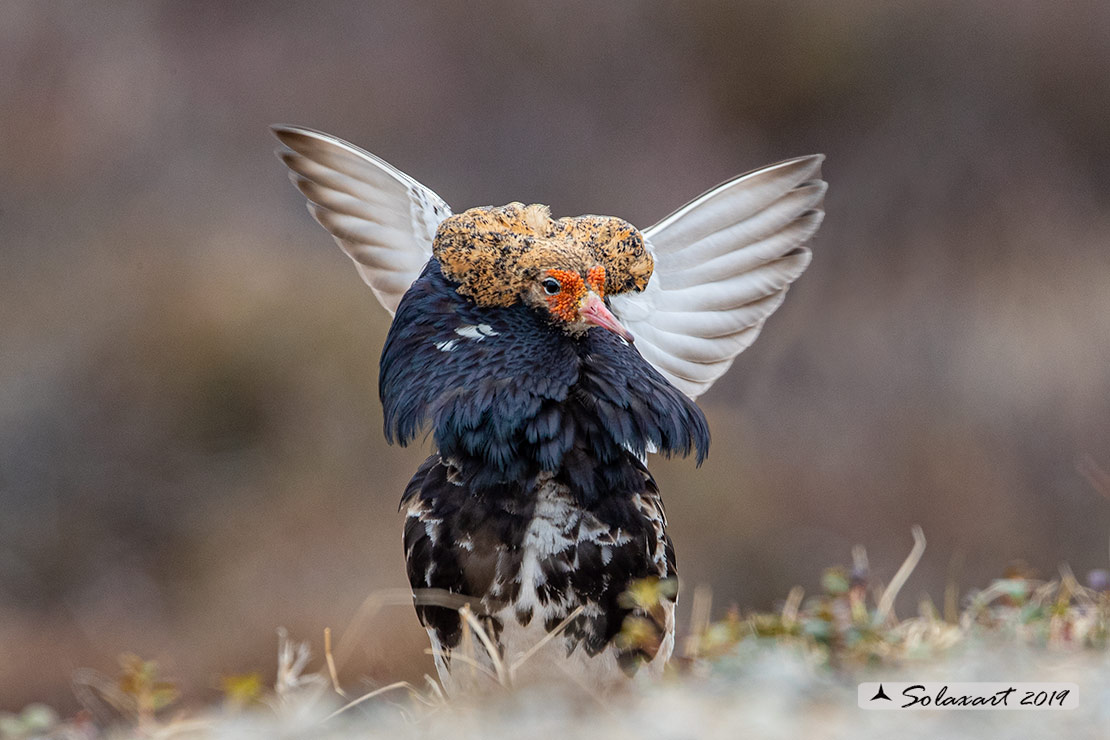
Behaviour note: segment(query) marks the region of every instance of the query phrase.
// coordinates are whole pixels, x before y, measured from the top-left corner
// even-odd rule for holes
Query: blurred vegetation
[[[605,3],[240,3],[125,0],[108,4],[14,0],[0,4],[0,120],[0,255],[0,708],[13,711],[43,699],[67,716],[78,709],[68,681],[77,665],[109,669],[126,650],[159,662],[189,697],[265,665],[275,624],[302,635],[351,621],[368,593],[404,585],[396,501],[425,450],[388,448],[381,436],[375,365],[388,319],[286,181],[265,127],[277,120],[322,128],[368,148],[426,183],[457,207],[522,200],[550,203],[557,214],[612,213],[646,226],[716,182],[759,165],[815,150],[827,153],[828,217],[814,244],[815,260],[756,344],[702,400],[715,437],[709,462],[655,461],[683,576],[682,620],[691,617],[690,584],[708,583],[717,602],[760,612],[796,583],[830,601],[803,601],[788,636],[817,645],[825,608],[837,640],[872,646],[868,634],[853,635],[852,572],[840,597],[815,576],[854,542],[868,541],[873,563],[898,563],[905,529],[920,522],[932,540],[914,580],[927,593],[987,581],[1018,557],[1044,573],[1067,561],[1079,572],[1108,567],[1110,436],[1110,117],[1110,5],[1092,0],[1062,5],[939,0],[886,4],[849,0]],[[413,613],[398,608],[351,635],[339,676],[418,680],[431,666]]]
[[[821,724],[824,736],[883,737],[885,733],[862,721],[856,708],[856,683],[905,676],[918,680],[1062,680],[1079,685],[1081,708],[1053,717],[1020,717],[1004,712],[988,727],[956,712],[941,713],[928,727],[934,733],[1001,731],[1007,736],[1038,737],[1049,726],[1075,737],[1097,737],[1102,727],[1100,698],[1110,694],[1105,675],[1110,619],[1110,573],[1099,571],[1082,586],[1065,567],[1058,579],[1042,581],[1015,574],[964,595],[961,608],[946,617],[926,598],[917,616],[901,619],[893,612],[893,598],[920,561],[926,542],[918,529],[914,549],[890,584],[871,583],[866,553],[857,546],[852,568],[826,568],[819,593],[805,600],[800,586],[792,590],[777,611],[741,613],[735,606],[718,620],[710,620],[707,588],[695,594],[704,622],[694,625],[661,681],[633,681],[600,696],[568,683],[514,685],[511,668],[528,657],[491,655],[496,672],[485,690],[448,697],[428,675],[418,686],[404,680],[351,692],[341,685],[326,636],[323,660],[315,659],[308,644],[291,641],[286,630],[279,630],[277,679],[270,688],[257,672],[221,677],[222,705],[180,706],[178,685],[161,677],[159,665],[132,655],[121,656],[119,677],[114,681],[92,671],[80,671],[75,682],[83,709],[68,720],[44,704],[31,704],[18,713],[0,714],[0,739],[170,737],[258,737],[278,730],[283,737],[435,737],[448,730],[453,737],[486,737],[521,733],[520,719],[575,737],[634,737],[647,731],[651,737],[733,737],[738,726],[763,725],[777,736],[789,737],[799,725]],[[649,612],[673,592],[667,580],[647,579],[632,586],[623,598]],[[657,630],[639,630],[640,617],[629,616],[618,640],[634,646],[641,639],[654,652]],[[703,712],[706,700],[727,705],[728,723]],[[673,716],[662,726],[644,716],[661,705]],[[477,655],[463,652],[455,663],[480,665]],[[465,607],[459,613],[477,631],[483,627]],[[898,726],[926,724],[917,713]],[[480,652],[483,639],[469,644]]]

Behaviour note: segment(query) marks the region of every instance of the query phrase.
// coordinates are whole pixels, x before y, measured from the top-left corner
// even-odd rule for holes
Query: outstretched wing
[[[341,139],[306,128],[277,125],[271,128],[283,145],[277,154],[290,169],[291,180],[308,200],[308,207],[314,218],[330,232],[344,251],[355,263],[360,274],[390,314],[394,313],[403,294],[418,276],[431,255],[432,241],[439,223],[452,214],[450,208],[437,194],[379,158]]]
[[[812,253],[803,246],[821,224],[826,183],[819,178],[823,155],[811,155],[772,165],[735,178],[711,190],[643,232],[656,259],[654,273],[645,292],[612,297],[612,309],[635,337],[640,354],[689,397],[696,398],[730,367],[735,357],[755,340],[768,316],[780,306],[788,286],[808,267]]]

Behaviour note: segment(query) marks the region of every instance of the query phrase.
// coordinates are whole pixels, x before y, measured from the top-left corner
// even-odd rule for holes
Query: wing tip
[[[269,128],[272,133],[286,148],[314,160],[313,153],[318,151],[322,147],[333,152],[339,151],[351,155],[371,160],[380,166],[385,163],[376,156],[353,144],[337,136],[318,130],[307,127],[288,124],[271,124]]]
[[[812,154],[801,155],[786,159],[769,166],[772,167],[796,163],[805,162],[823,163],[826,159],[826,155],[822,153],[810,153]]]
[[[829,187],[828,182],[822,179],[810,179],[796,185],[790,192],[796,194],[808,192],[809,207],[802,211],[795,217],[795,221],[810,217],[815,211],[824,213],[824,203]]]
[[[821,167],[826,159],[825,153],[812,153],[791,158],[770,166],[801,164],[812,166],[815,172],[819,172]]]
[[[821,170],[826,157],[822,152],[800,156],[781,161],[752,171],[733,179],[734,181],[753,176],[769,174],[773,172],[790,171],[790,177],[799,177],[794,189],[820,183],[827,187],[827,183],[823,180]]]
[[[795,282],[807,270],[813,259],[813,253],[812,249],[802,243],[786,255],[788,257],[794,257],[798,258],[799,267],[796,272],[783,289],[784,295],[787,288]]]
[[[313,146],[322,142],[326,143],[334,138],[326,134],[309,128],[285,124],[272,124],[269,128],[272,134],[277,138],[281,145],[275,151],[276,156],[287,166],[293,168],[293,162],[306,156]]]
[[[643,231],[644,235],[650,240],[670,225],[678,221],[684,214],[709,201],[719,197],[724,197],[726,193],[737,192],[735,188],[744,188],[755,182],[777,181],[784,184],[776,198],[795,190],[817,185],[821,191],[818,198],[818,203],[823,198],[828,184],[822,179],[821,168],[826,156],[822,153],[815,153],[784,160],[752,170],[729,179],[704,192]],[[773,199],[767,198],[764,207]]]
[[[291,124],[270,124],[269,130],[282,145],[292,148],[291,142],[305,135],[306,130],[301,127],[292,125]]]
[[[276,123],[269,126],[271,133],[283,143],[287,144],[287,139],[304,138],[315,138],[332,139],[333,137],[321,131],[307,127],[290,124]]]
[[[826,158],[823,153],[815,153],[791,158],[754,171],[757,172],[770,171],[780,169],[797,169],[803,171],[808,171],[812,175],[806,180],[813,181],[820,181],[821,177],[821,168]]]

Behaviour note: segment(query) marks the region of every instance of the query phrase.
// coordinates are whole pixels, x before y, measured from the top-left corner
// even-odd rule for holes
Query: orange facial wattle
[[[606,273],[605,268],[601,265],[597,265],[589,269],[587,276],[587,281],[590,288],[601,297],[604,297],[605,293],[604,291],[606,283]]]
[[[586,292],[586,287],[580,275],[575,271],[554,269],[547,272],[548,276],[555,279],[560,283],[561,289],[557,294],[546,297],[550,312],[561,320],[571,323],[578,319],[578,311]]]

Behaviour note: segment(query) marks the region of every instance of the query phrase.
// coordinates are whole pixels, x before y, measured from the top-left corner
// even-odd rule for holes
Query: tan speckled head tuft
[[[647,250],[642,236],[638,229],[622,219],[605,216],[586,215],[573,218],[562,218],[557,222],[567,238],[586,247],[594,254],[597,262],[606,268],[606,294],[612,295],[632,291],[640,292],[646,287],[654,268],[653,258]]]
[[[516,302],[529,286],[550,270],[569,270],[586,277],[590,269],[598,265],[605,267],[605,294],[616,294],[645,288],[653,270],[653,261],[638,230],[623,220],[611,217],[589,216],[551,220],[547,206],[511,203],[505,206],[474,208],[448,218],[440,224],[433,245],[433,253],[446,277],[460,284],[459,292],[470,297],[479,305],[508,306]]]

